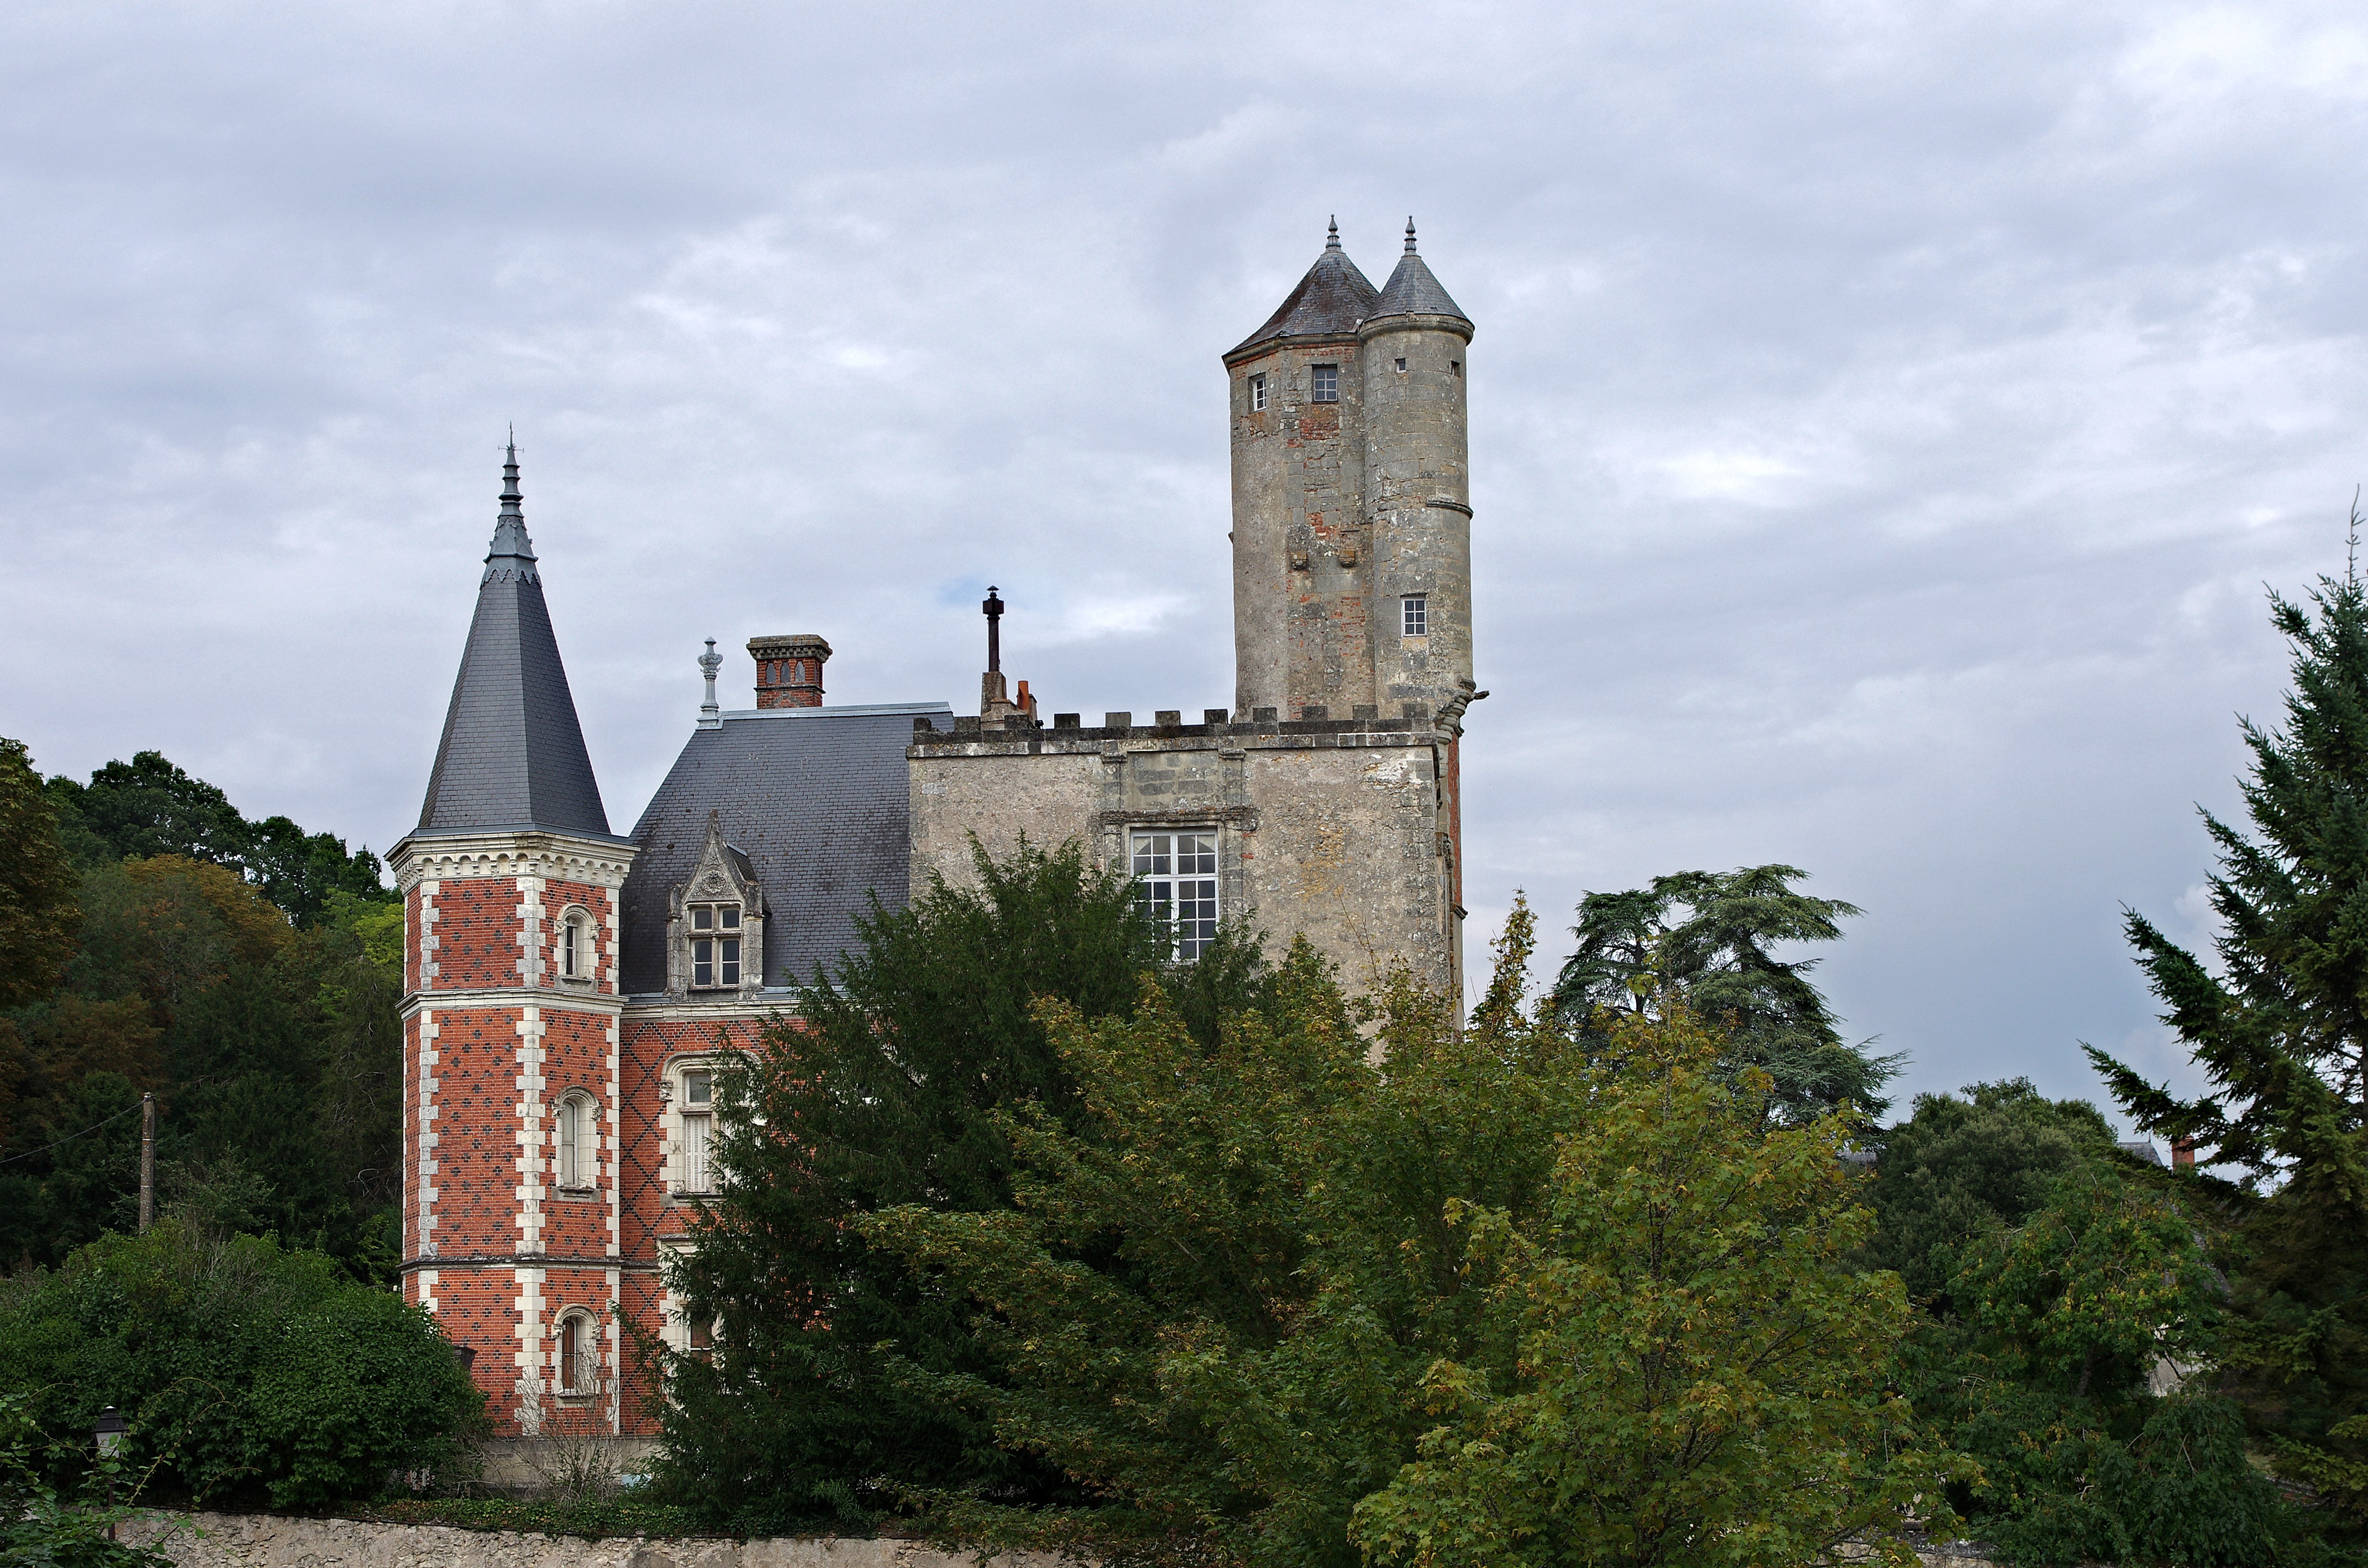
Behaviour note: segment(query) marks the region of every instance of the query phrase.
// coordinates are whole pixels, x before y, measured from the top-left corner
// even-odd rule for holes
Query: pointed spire
[[[1406,225],[1405,249],[1397,267],[1369,314],[1374,318],[1410,314],[1449,317],[1469,324],[1469,319],[1440,283],[1417,251],[1415,222],[1410,215]]]
[[[1228,355],[1228,358],[1272,339],[1296,337],[1352,338],[1360,324],[1370,314],[1378,293],[1346,254],[1339,241],[1336,219],[1328,225],[1326,244],[1313,266],[1266,324]]]
[[[525,526],[514,439],[507,450],[501,508],[418,828],[427,833],[529,829],[610,836]]]
[[[523,516],[519,473],[513,426],[506,451],[500,511],[486,559],[486,570],[482,582],[491,582],[507,573],[529,581],[537,581],[535,557]]]

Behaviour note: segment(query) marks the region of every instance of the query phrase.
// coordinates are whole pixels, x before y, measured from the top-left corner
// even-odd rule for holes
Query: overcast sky
[[[531,532],[612,824],[628,830],[696,717],[701,640],[717,638],[745,694],[752,633],[825,634],[833,702],[973,699],[985,583],[1009,601],[1005,666],[1062,710],[1201,709],[1232,699],[1224,351],[1258,324],[1320,250],[1326,217],[1377,283],[1412,211],[1430,265],[1476,324],[1470,383],[1479,705],[1465,746],[1472,957],[1521,887],[1561,952],[1576,900],[1675,869],[1787,860],[1865,912],[1820,972],[1853,1033],[1911,1054],[1902,1094],[2023,1073],[2055,1094],[2097,1094],[2078,1039],[2190,1083],[2119,938],[2122,903],[2199,936],[2207,846],[2192,808],[2236,809],[2237,713],[2275,718],[2286,668],[2263,598],[2338,570],[2368,420],[2362,256],[2368,42],[2356,6],[2127,4],[1186,6],[620,5],[7,6],[0,17],[0,726],[55,773],[157,747],[237,802],[382,848],[416,819],[495,513],[503,431],[517,423]]]

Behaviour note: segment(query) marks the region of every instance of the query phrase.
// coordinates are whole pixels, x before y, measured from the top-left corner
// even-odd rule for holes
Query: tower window
[[[594,1173],[597,1163],[597,1142],[592,1103],[579,1093],[564,1096],[558,1104],[558,1136],[557,1185],[564,1190],[579,1191],[591,1189],[595,1186]]]
[[[1215,940],[1219,916],[1214,832],[1135,832],[1132,836],[1132,868],[1135,878],[1138,906],[1147,917],[1170,932],[1173,957],[1180,960],[1194,960]]]
[[[564,1394],[587,1394],[597,1392],[598,1353],[593,1342],[591,1319],[579,1312],[564,1316],[560,1323],[560,1392]]]
[[[1247,381],[1248,407],[1252,412],[1264,411],[1268,405],[1267,377],[1262,373],[1250,376]]]
[[[1402,597],[1402,635],[1407,638],[1427,637],[1427,595],[1410,595]]]
[[[689,907],[691,930],[691,984],[700,988],[735,987],[741,983],[742,964],[741,906],[734,904],[697,904]]]
[[[574,981],[587,978],[589,971],[589,945],[585,918],[582,912],[571,910],[563,918],[559,932],[559,971],[563,979]]]
[[[1319,364],[1312,367],[1312,398],[1315,403],[1337,403],[1338,399],[1338,367],[1335,364]]]
[[[1406,372],[1407,366],[1407,361],[1403,356],[1395,359],[1395,369],[1398,372]]]
[[[1451,368],[1452,373],[1454,377],[1461,378],[1463,374],[1463,366],[1461,360],[1451,360]]]

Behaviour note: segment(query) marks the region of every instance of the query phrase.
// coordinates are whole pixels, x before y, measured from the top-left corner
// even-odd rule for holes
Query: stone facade
[[[1187,831],[1213,839],[1218,918],[1251,920],[1280,944],[1303,932],[1358,992],[1376,985],[1396,963],[1451,997],[1460,994],[1460,911],[1453,903],[1452,739],[1424,722],[1372,719],[1232,722],[1222,709],[1188,726],[1176,712],[1137,727],[1129,714],[1110,713],[1101,728],[1086,728],[1062,714],[1049,730],[1012,720],[1000,729],[960,720],[953,733],[917,730],[910,751],[913,879],[916,892],[935,874],[958,886],[975,881],[971,835],[1001,855],[1022,837],[1045,846],[1081,837],[1098,862],[1129,871],[1138,838]]]

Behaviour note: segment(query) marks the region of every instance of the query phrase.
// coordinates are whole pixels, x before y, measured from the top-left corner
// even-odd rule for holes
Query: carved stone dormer
[[[718,812],[711,811],[705,844],[687,880],[670,890],[668,905],[667,993],[676,999],[753,1000],[762,989],[766,908],[763,892],[747,856],[724,841]]]

